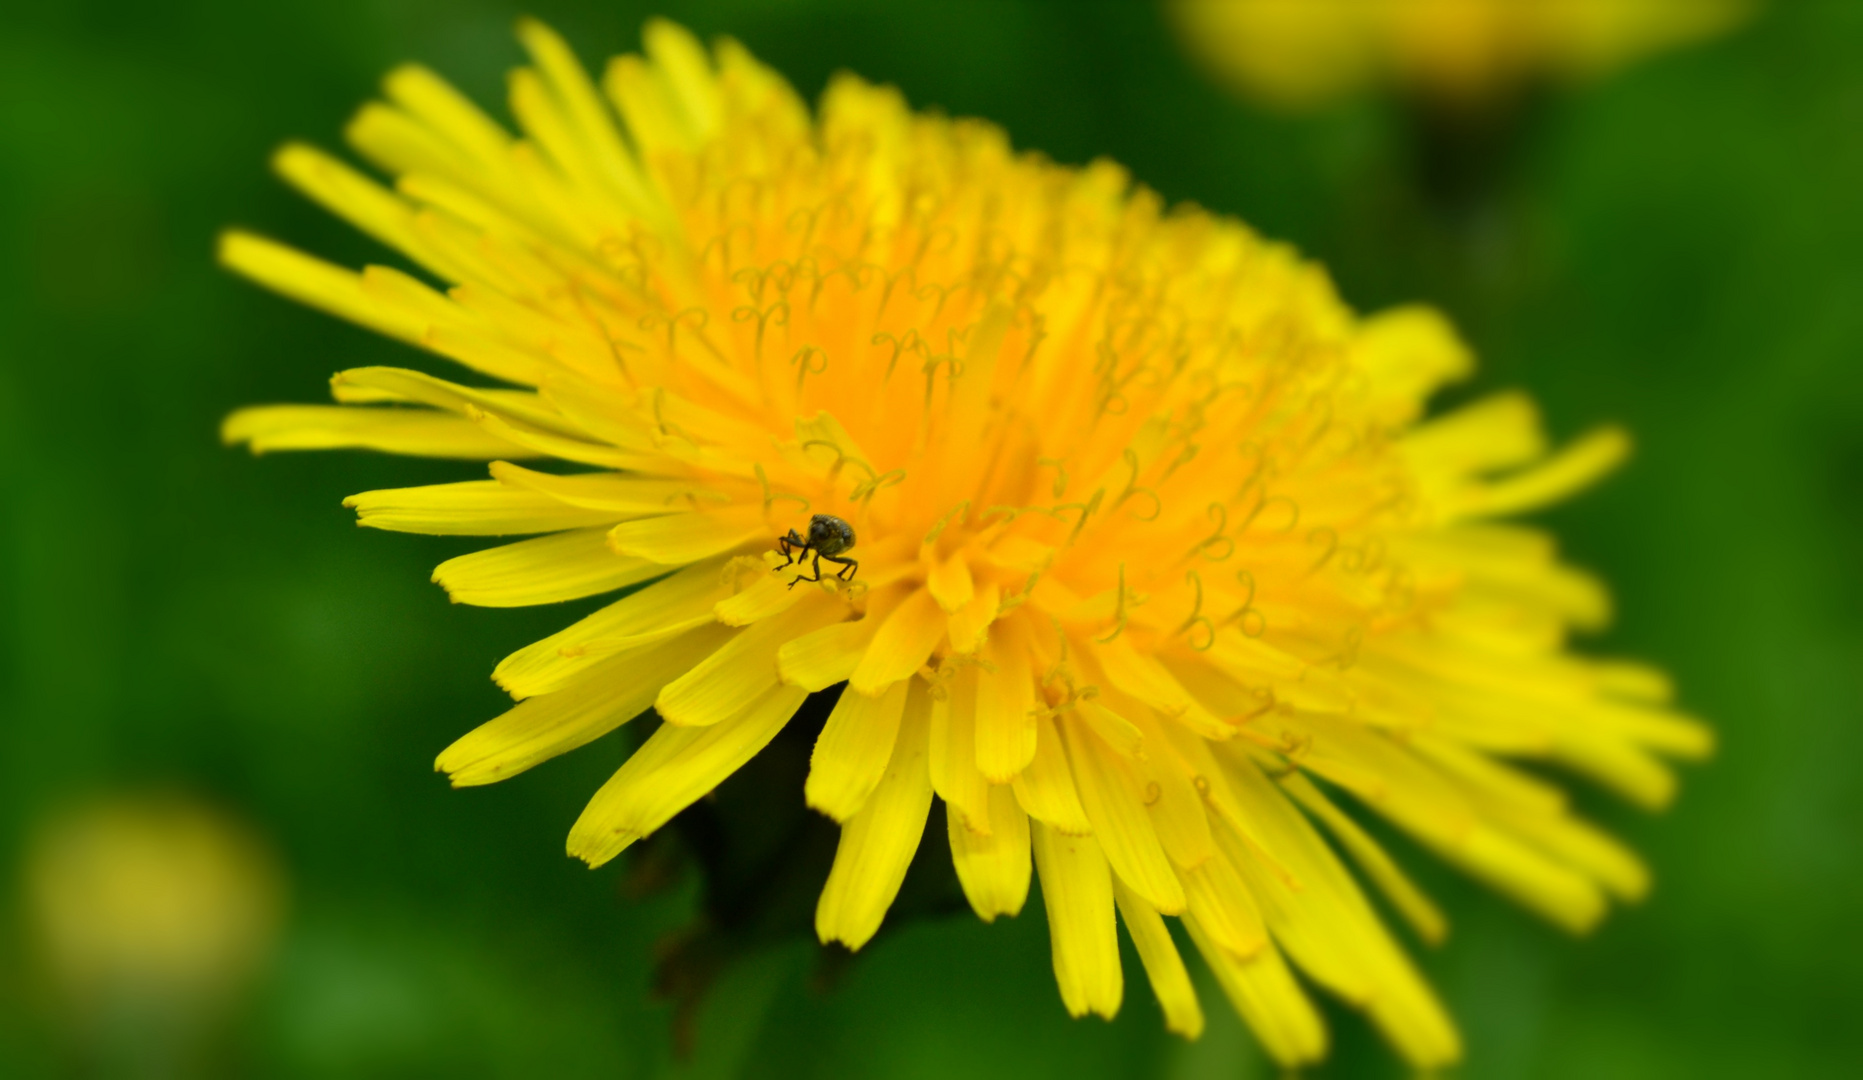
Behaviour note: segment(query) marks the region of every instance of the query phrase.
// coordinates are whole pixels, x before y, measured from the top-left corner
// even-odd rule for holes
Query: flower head
[[[805,798],[843,828],[816,917],[820,938],[858,948],[876,933],[939,797],[959,881],[981,918],[1018,914],[1038,871],[1065,1007],[1110,1016],[1122,1002],[1117,910],[1174,1030],[1194,1036],[1203,1018],[1164,916],[1178,917],[1273,1056],[1292,1064],[1324,1054],[1322,1020],[1289,965],[1366,1011],[1411,1061],[1443,1063],[1459,1053],[1452,1022],[1376,915],[1339,851],[1431,941],[1444,920],[1342,803],[1357,803],[1559,923],[1581,929],[1646,884],[1637,859],[1568,811],[1559,789],[1510,763],[1527,757],[1572,767],[1651,805],[1671,793],[1662,755],[1704,752],[1707,734],[1666,707],[1668,683],[1649,668],[1567,655],[1565,633],[1606,618],[1602,588],[1558,562],[1547,537],[1495,520],[1563,498],[1617,462],[1626,438],[1607,429],[1549,457],[1529,401],[1511,393],[1423,422],[1424,397],[1471,362],[1442,318],[1421,309],[1357,318],[1316,267],[1232,221],[1164,205],[1109,163],[1069,169],[1014,151],[992,125],[913,114],[895,91],[841,76],[813,116],[787,84],[729,40],[708,52],[680,28],[658,21],[646,30],[647,56],[614,59],[598,87],[543,26],[520,28],[535,65],[512,75],[516,138],[422,68],[399,69],[348,129],[355,148],[397,179],[392,190],[314,149],[289,146],[276,159],[284,177],[416,264],[351,272],[241,232],[224,239],[225,262],[265,285],[461,364],[496,389],[385,367],[339,373],[335,406],[266,406],[235,413],[225,434],[256,449],[353,447],[491,462],[489,479],[354,495],[362,525],[429,533],[538,535],[443,562],[434,577],[458,603],[536,605],[640,587],[498,665],[493,677],[520,702],[441,753],[438,765],[458,786],[500,781],[654,710],[661,724],[588,805],[569,835],[569,852],[597,866],[663,825],[761,750],[810,694],[841,692],[815,749]],[[795,563],[817,514],[845,522],[856,570],[815,574]]]
[[[1437,100],[1461,106],[1475,105],[1534,79],[1585,80],[1613,71],[1646,55],[1725,33],[1751,14],[1754,0],[1169,0],[1184,42],[1218,75],[1253,96],[1292,107],[1315,105],[1372,82],[1388,81]]]

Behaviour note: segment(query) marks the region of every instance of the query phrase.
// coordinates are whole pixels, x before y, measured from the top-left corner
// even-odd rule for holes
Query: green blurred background
[[[1011,922],[921,918],[887,935],[823,990],[811,942],[798,938],[735,965],[706,1000],[690,1060],[673,1055],[668,1008],[648,993],[654,943],[691,914],[696,883],[630,900],[619,867],[591,873],[560,853],[568,823],[626,749],[612,738],[502,786],[454,793],[430,770],[434,753],[502,705],[486,674],[501,655],[566,622],[566,612],[452,608],[427,573],[471,542],[358,532],[339,498],[359,490],[468,477],[474,467],[347,454],[253,458],[218,445],[216,422],[239,403],[318,399],[337,368],[409,360],[403,349],[255,290],[213,266],[213,235],[244,223],[353,265],[382,254],[270,178],[265,157],[287,136],[336,145],[342,123],[393,63],[419,58],[484,102],[501,104],[517,8],[488,0],[135,3],[7,4],[0,31],[0,896],[0,1074],[50,1077],[87,1071],[35,972],[15,883],[29,830],[72,801],[121,791],[182,790],[225,809],[273,845],[291,886],[281,940],[254,990],[197,1071],[258,1076],[1240,1077],[1273,1074],[1206,979],[1207,1034],[1195,1045],[1168,1037],[1132,954],[1118,1021],[1069,1021],[1054,989],[1039,902]],[[1655,895],[1576,943],[1399,846],[1454,920],[1446,946],[1418,950],[1466,1030],[1469,1077],[1826,1076],[1863,1070],[1862,860],[1863,532],[1863,3],[1784,1],[1736,37],[1648,61],[1597,87],[1536,102],[1472,207],[1431,195],[1414,126],[1400,106],[1368,97],[1306,118],[1272,117],[1226,96],[1191,69],[1150,3],[543,0],[530,6],[592,61],[633,47],[650,12],[740,39],[812,98],[839,67],[901,86],[914,104],[1000,121],[1018,144],[1070,163],[1110,155],[1165,195],[1236,215],[1324,260],[1360,309],[1423,298],[1447,308],[1484,358],[1478,387],[1527,386],[1562,436],[1609,418],[1635,429],[1640,456],[1604,488],[1549,517],[1573,559],[1613,581],[1622,613],[1595,649],[1650,658],[1676,673],[1685,705],[1718,725],[1723,745],[1667,814],[1648,818],[1581,789],[1581,803],[1644,850],[1659,873]],[[1320,1075],[1395,1075],[1401,1070],[1362,1021],[1333,1008],[1336,1052]]]

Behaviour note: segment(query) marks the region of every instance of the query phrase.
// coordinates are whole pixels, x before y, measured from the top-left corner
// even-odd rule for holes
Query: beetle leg
[[[779,552],[786,558],[783,566],[777,569],[787,568],[798,560],[799,552],[804,553],[808,550],[806,542],[792,529],[786,535],[779,538],[777,542]]]
[[[800,548],[800,556],[797,561],[804,562],[811,553],[814,557],[812,568],[814,572],[814,577],[806,576],[808,570],[799,571],[797,576],[791,580],[788,587],[793,589],[796,584],[803,581],[816,582],[822,581],[820,564],[823,557],[820,553],[807,546]]]

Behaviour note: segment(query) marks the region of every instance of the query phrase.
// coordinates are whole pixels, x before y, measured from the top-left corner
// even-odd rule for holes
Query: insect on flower
[[[786,559],[779,570],[804,563],[812,554],[814,577],[799,575],[789,582],[789,588],[802,581],[818,582],[822,580],[821,563],[824,559],[839,566],[834,576],[843,581],[851,581],[858,568],[857,560],[840,557],[841,553],[851,549],[856,543],[855,531],[846,520],[832,515],[819,514],[812,516],[806,538],[791,529],[778,540],[778,550]]]
[[[711,47],[663,20],[597,84],[553,31],[526,20],[510,131],[424,67],[399,68],[347,131],[391,184],[302,144],[278,153],[282,175],[422,268],[350,270],[248,232],[223,237],[222,261],[263,285],[464,366],[471,384],[395,366],[353,367],[333,379],[334,405],[254,405],[226,419],[225,438],[260,451],[346,447],[484,463],[485,476],[351,496],[363,525],[402,532],[511,538],[438,565],[433,578],[459,604],[516,608],[611,594],[608,605],[504,658],[491,674],[513,704],[439,753],[435,767],[461,788],[503,781],[653,715],[659,721],[570,826],[566,853],[600,867],[656,833],[767,749],[812,696],[840,689],[816,739],[802,796],[842,831],[814,916],[818,939],[862,949],[890,916],[923,839],[946,845],[965,898],[983,921],[1023,914],[1038,875],[1062,1006],[1111,1018],[1124,1000],[1123,925],[1170,1029],[1194,1039],[1205,1019],[1172,919],[1283,1069],[1319,1061],[1330,1038],[1310,989],[1359,1006],[1413,1067],[1437,1069],[1462,1056],[1455,1023],[1360,884],[1377,889],[1426,942],[1442,940],[1447,920],[1358,819],[1377,815],[1447,861],[1576,932],[1648,889],[1638,857],[1580,816],[1538,764],[1584,773],[1653,808],[1674,794],[1669,760],[1709,754],[1711,730],[1673,706],[1671,681],[1651,666],[1575,652],[1568,638],[1609,618],[1603,584],[1559,560],[1552,537],[1510,519],[1572,496],[1625,458],[1629,436],[1608,426],[1555,451],[1525,394],[1503,393],[1434,414],[1428,399],[1474,361],[1445,318],[1421,307],[1360,316],[1334,290],[1324,269],[1234,220],[1166,203],[1109,161],[1074,169],[1016,149],[996,126],[912,112],[901,92],[842,75],[812,110],[784,79],[729,39]],[[803,531],[771,524],[783,498],[815,514]]]

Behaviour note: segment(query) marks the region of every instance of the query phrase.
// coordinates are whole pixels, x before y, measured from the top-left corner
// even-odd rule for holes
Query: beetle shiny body
[[[833,575],[843,581],[851,581],[858,568],[858,562],[841,554],[854,547],[856,540],[854,529],[847,521],[831,515],[817,514],[810,519],[808,535],[804,537],[792,529],[778,539],[778,550],[786,560],[778,570],[807,562],[814,575],[810,577],[800,573],[789,584],[791,588],[800,581],[818,582],[822,580],[821,561],[825,560],[840,567]]]

